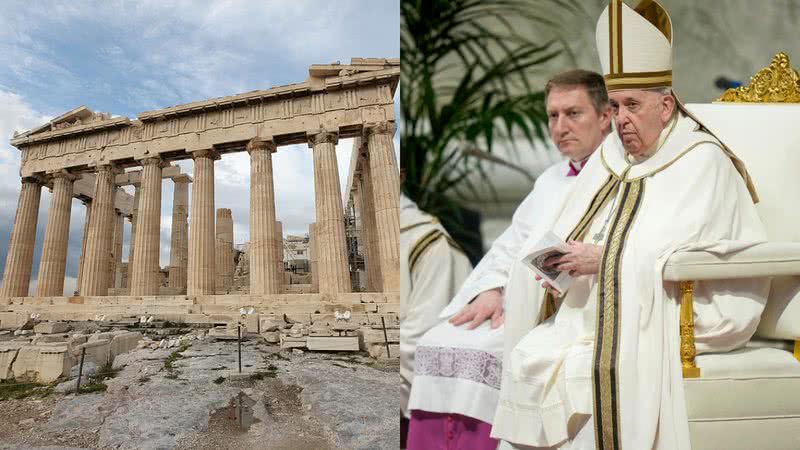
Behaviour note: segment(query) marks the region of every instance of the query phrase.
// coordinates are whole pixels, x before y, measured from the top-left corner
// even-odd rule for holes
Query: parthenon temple
[[[256,314],[251,323],[284,315],[294,322],[316,327],[318,336],[327,336],[322,324],[332,327],[334,311],[350,311],[363,327],[383,321],[389,329],[399,326],[399,253],[399,175],[393,140],[395,125],[394,97],[399,81],[399,59],[353,58],[350,64],[313,64],[304,82],[143,112],[133,119],[94,112],[81,106],[29,131],[14,136],[10,143],[21,152],[21,188],[0,291],[0,328],[9,328],[34,312],[46,320],[90,320],[100,315],[111,321],[144,315],[185,323],[228,323],[239,319],[241,307],[252,307]],[[290,290],[284,283],[280,222],[276,216],[275,197],[273,154],[291,144],[307,144],[312,153],[315,217],[309,228],[312,278],[302,291]],[[250,160],[249,211],[249,287],[239,292],[230,291],[233,272],[233,227],[230,210],[215,204],[215,162],[224,154],[247,151]],[[84,201],[86,214],[76,291],[70,296],[63,295],[72,198]],[[345,208],[354,204],[359,220],[358,238],[366,273],[355,293],[345,227]],[[166,283],[160,266],[162,185],[167,178],[174,184],[169,263]],[[52,190],[35,288],[29,293],[42,186]],[[347,191],[342,193],[336,155],[336,143],[354,137]],[[122,260],[124,219],[131,221],[126,265]],[[191,159],[194,166],[190,177],[174,162]],[[124,191],[123,186],[133,186],[133,196]],[[361,347],[370,345],[362,335]]]

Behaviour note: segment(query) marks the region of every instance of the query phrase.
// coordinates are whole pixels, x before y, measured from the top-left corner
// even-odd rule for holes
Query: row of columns
[[[398,167],[393,145],[394,125],[389,122],[365,127],[366,148],[362,154],[363,160],[360,173],[352,192],[354,203],[361,220],[360,239],[364,247],[365,266],[367,271],[367,290],[390,292],[399,292],[399,224],[399,182]]]
[[[217,286],[215,248],[214,164],[220,155],[212,149],[193,151],[194,173],[192,189],[191,228],[187,234],[188,180],[175,180],[172,244],[170,256],[170,286],[179,287],[185,282],[188,295],[214,295]],[[378,290],[399,292],[399,206],[399,180],[392,140],[394,125],[385,123],[365,127],[369,164],[361,178],[360,203],[362,216],[367,228],[377,230],[367,238],[370,285]],[[344,228],[344,215],[335,148],[338,138],[336,133],[323,131],[308,135],[308,145],[313,151],[316,222],[311,226],[313,283],[323,295],[351,291]],[[283,280],[282,232],[276,219],[272,159],[277,146],[269,139],[253,139],[247,145],[251,166],[250,207],[250,291],[252,295],[280,293]],[[114,269],[121,261],[120,217],[114,209],[115,169],[110,164],[96,167],[95,198],[87,206],[87,220],[78,278],[79,294],[87,296],[106,295],[108,288],[114,286]],[[160,283],[159,250],[162,169],[165,164],[158,158],[142,159],[143,171],[140,185],[135,187],[129,260],[130,295],[157,295]],[[0,293],[2,297],[26,296],[30,279],[41,185],[40,180],[25,178],[23,182],[7,257],[5,278]],[[40,295],[62,295],[73,178],[68,173],[54,174],[54,188],[40,272]],[[232,222],[229,235],[224,233],[221,239],[233,242]]]

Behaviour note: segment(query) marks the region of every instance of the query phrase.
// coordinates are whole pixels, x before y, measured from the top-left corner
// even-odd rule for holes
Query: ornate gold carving
[[[696,348],[695,350],[694,327],[693,298],[693,281],[682,281],[680,284],[681,302],[680,307],[680,337],[681,343],[680,347],[683,375],[684,378],[698,378],[700,375],[700,369],[695,365]]]
[[[717,101],[723,102],[758,103],[800,103],[800,76],[791,66],[789,58],[785,53],[781,52],[775,55],[770,65],[760,70],[752,77],[749,85],[727,90]]]

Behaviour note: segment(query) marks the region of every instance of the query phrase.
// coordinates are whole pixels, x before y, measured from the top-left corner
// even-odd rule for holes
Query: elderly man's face
[[[609,92],[609,99],[616,125],[616,131],[627,153],[638,158],[644,157],[647,150],[654,145],[663,129],[669,121],[675,106],[673,97],[656,91],[640,90],[620,90]]]
[[[548,95],[546,107],[549,119],[548,125],[551,138],[554,143],[562,154],[575,161],[579,161],[590,155],[600,144],[605,137],[610,124],[610,109],[606,107],[599,114],[594,107],[585,88],[581,86],[553,87]]]

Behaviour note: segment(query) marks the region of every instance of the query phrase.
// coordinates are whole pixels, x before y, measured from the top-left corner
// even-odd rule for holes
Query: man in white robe
[[[583,70],[572,70],[555,76],[547,84],[545,90],[551,140],[566,159],[548,168],[537,180],[533,190],[524,200],[514,214],[511,225],[499,237],[440,316],[442,322],[422,336],[417,344],[415,375],[409,408],[413,411],[408,449],[446,448],[478,450],[493,448],[498,444],[489,435],[499,395],[503,342],[503,302],[502,287],[506,284],[511,266],[536,221],[548,221],[590,156],[610,131],[610,110],[603,77],[599,74]]]
[[[557,297],[557,313],[544,317],[545,292],[522,263],[516,261],[506,288],[507,307],[505,359],[501,395],[491,435],[504,441],[499,448],[536,449],[635,449],[686,450],[690,448],[683,390],[678,331],[678,287],[662,281],[662,270],[668,256],[678,250],[705,250],[725,255],[765,240],[765,233],[754,207],[757,196],[742,162],[683,108],[671,90],[671,23],[666,11],[653,1],[645,1],[632,8],[618,0],[612,0],[598,21],[597,42],[613,112],[615,130],[589,160],[555,220],[533,231],[521,254],[530,253],[540,236],[549,231],[569,242],[571,252],[548,262],[575,277],[566,293],[550,292]],[[745,345],[756,329],[770,284],[765,279],[697,283],[695,289],[695,337],[698,352],[728,351]]]
[[[401,413],[404,418],[410,417],[407,407],[408,398],[414,375],[415,353],[417,342],[422,335],[437,323],[437,318],[472,269],[470,262],[462,250],[454,242],[436,218],[420,210],[412,200],[401,194],[400,203],[400,273],[401,281],[400,330]]]

